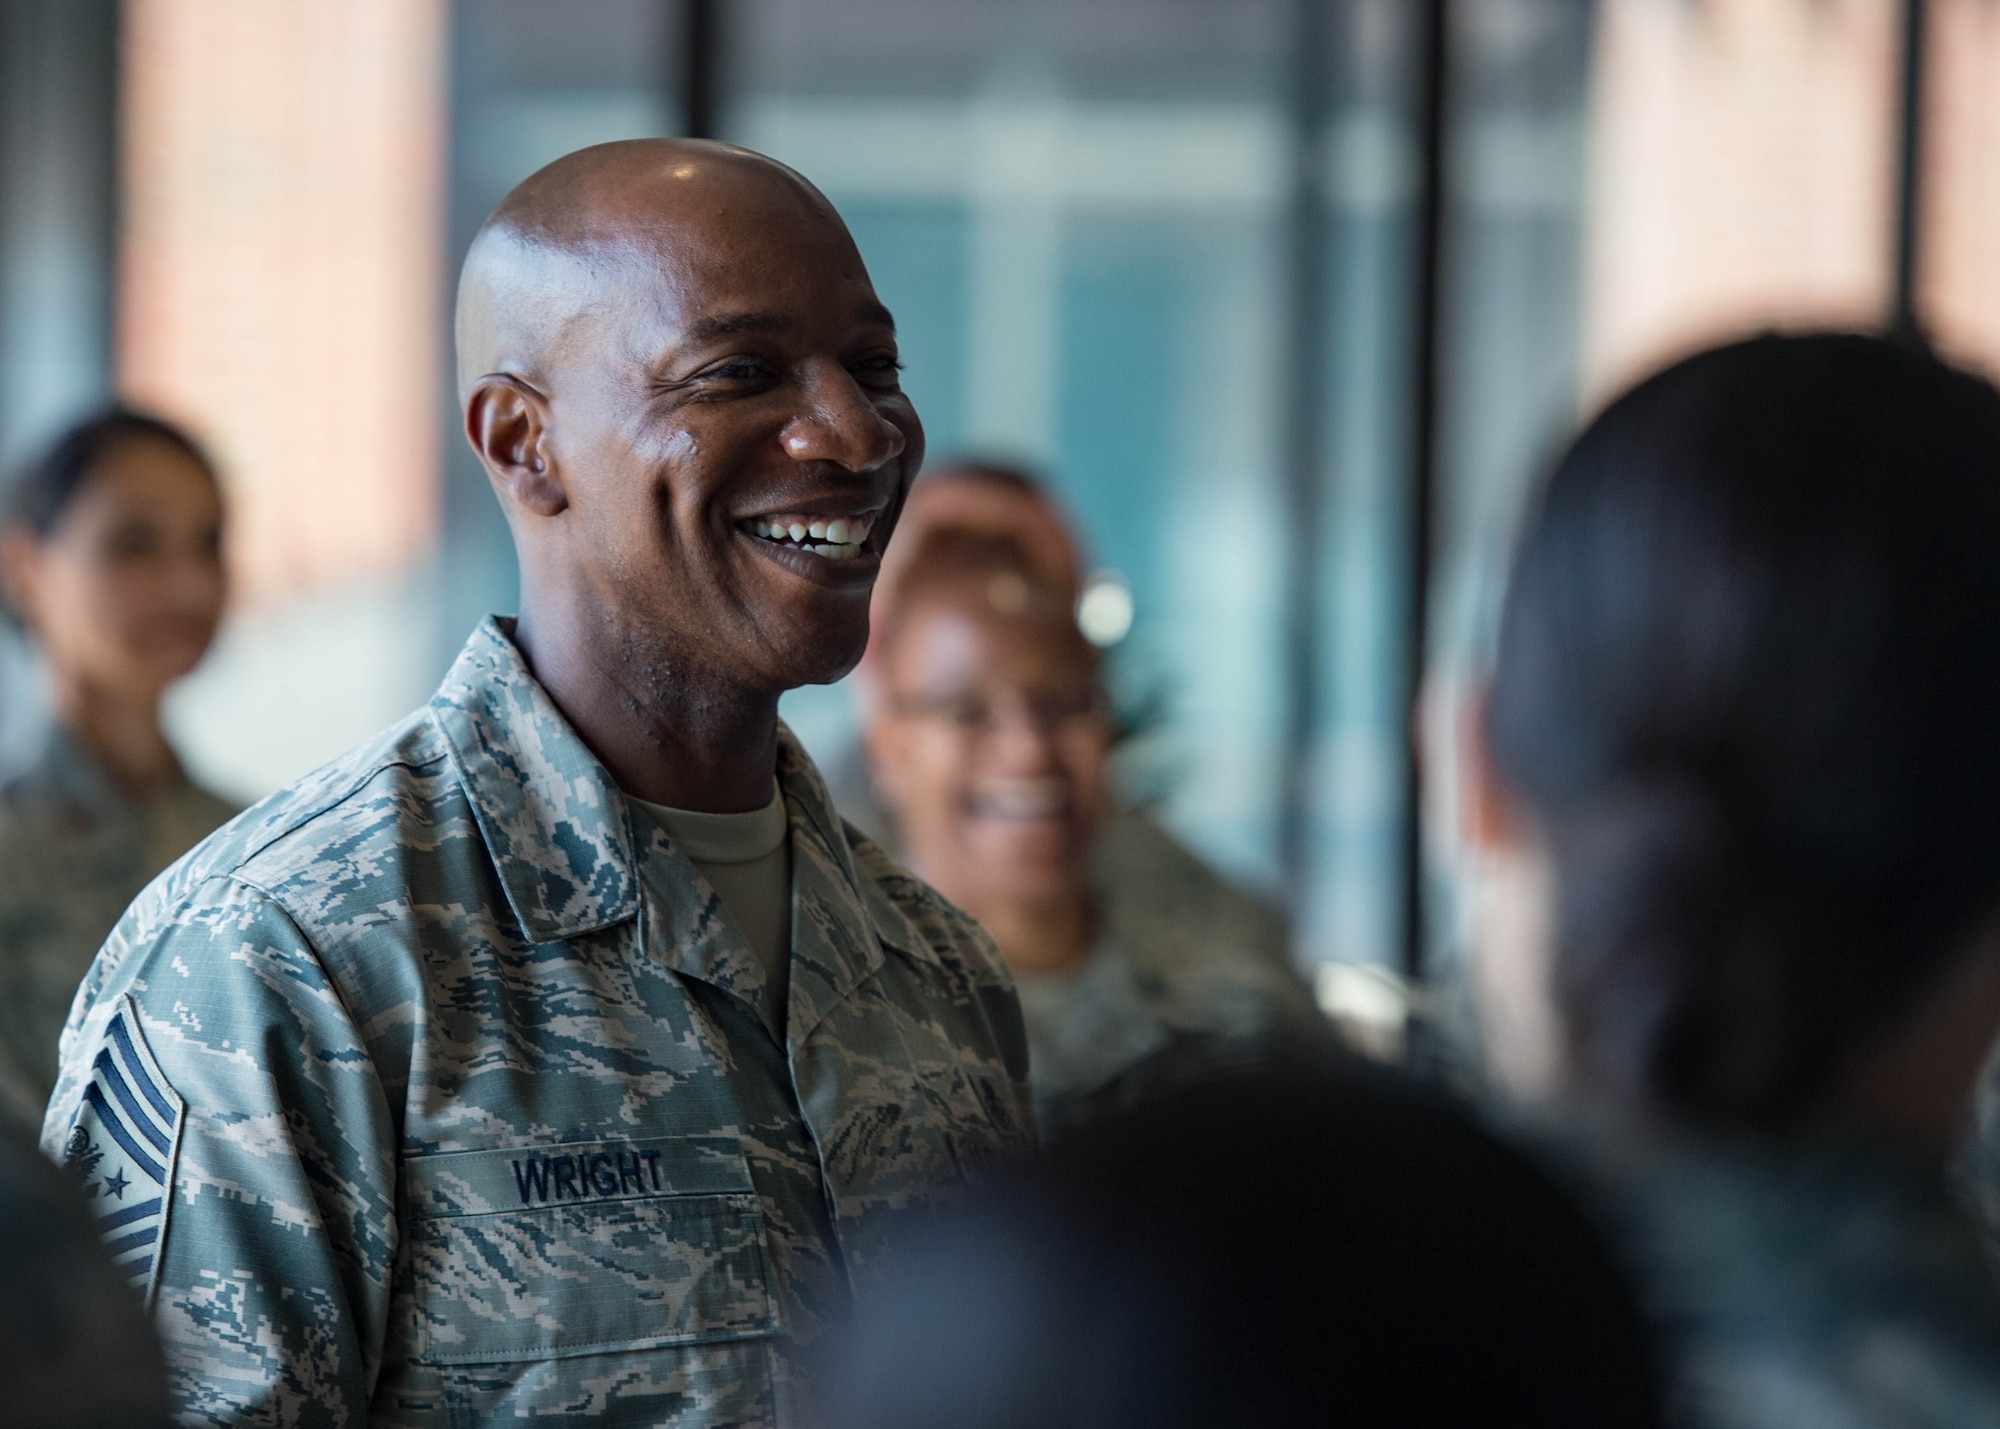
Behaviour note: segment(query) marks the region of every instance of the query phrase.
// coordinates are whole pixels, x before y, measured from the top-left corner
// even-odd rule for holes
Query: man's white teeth
[[[1042,818],[1056,816],[1068,811],[1070,790],[1065,780],[1041,779],[991,786],[981,791],[976,800],[978,811],[988,816],[1007,818]]]
[[[832,559],[847,560],[859,555],[872,527],[872,519],[856,515],[850,518],[790,522],[754,521],[751,528],[756,535],[769,540],[794,543],[801,548]]]

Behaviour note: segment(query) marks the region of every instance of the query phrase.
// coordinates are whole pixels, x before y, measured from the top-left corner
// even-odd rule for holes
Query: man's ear
[[[1551,991],[1553,944],[1553,874],[1531,810],[1497,769],[1486,735],[1490,691],[1483,682],[1467,690],[1454,711],[1460,793],[1457,815],[1468,914],[1467,958],[1488,1078],[1512,1096],[1535,1102],[1558,1093],[1570,1076],[1563,1021]]]
[[[1490,693],[1483,683],[1464,698],[1458,709],[1458,753],[1464,788],[1461,837],[1467,846],[1488,853],[1503,851],[1520,843],[1524,835],[1523,817],[1518,798],[1496,768],[1487,741],[1485,725]]]
[[[520,379],[503,374],[488,374],[474,384],[466,402],[464,431],[504,502],[543,517],[553,517],[567,508],[567,496],[549,453],[549,406],[544,395]]]

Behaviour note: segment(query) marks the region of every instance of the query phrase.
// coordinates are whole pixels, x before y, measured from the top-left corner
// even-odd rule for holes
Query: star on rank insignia
[[[150,1305],[165,1233],[185,1103],[164,1079],[147,1046],[130,997],[121,1000],[109,1022],[65,1146],[65,1163],[80,1177],[99,1231],[119,1268]]]

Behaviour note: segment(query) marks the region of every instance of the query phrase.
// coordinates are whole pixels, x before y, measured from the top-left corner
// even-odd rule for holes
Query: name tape
[[[555,1156],[532,1156],[510,1162],[521,1205],[569,1199],[589,1199],[663,1192],[660,1149],[565,1153]]]
[[[443,1216],[477,1215],[539,1207],[665,1196],[753,1193],[754,1189],[740,1139],[729,1136],[688,1136],[625,1140],[599,1140],[405,1157],[403,1172],[413,1214]]]

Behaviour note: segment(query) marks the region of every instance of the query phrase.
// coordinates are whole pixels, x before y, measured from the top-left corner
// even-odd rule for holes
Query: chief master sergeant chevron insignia
[[[84,1182],[84,1193],[113,1259],[150,1306],[164,1237],[182,1123],[183,1102],[166,1081],[149,1053],[130,999],[126,997],[110,1019],[65,1145],[65,1162]]]

